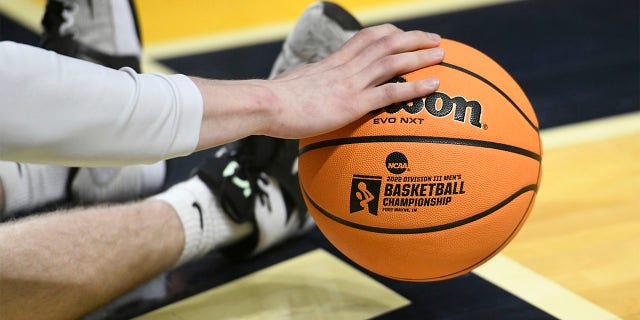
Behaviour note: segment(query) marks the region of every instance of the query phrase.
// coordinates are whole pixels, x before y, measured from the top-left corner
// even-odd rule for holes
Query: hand
[[[298,139],[317,135],[340,128],[360,118],[368,112],[391,104],[425,96],[435,91],[439,84],[438,79],[428,79],[404,83],[385,83],[393,77],[442,62],[443,53],[439,46],[440,36],[420,31],[403,31],[392,25],[386,24],[363,29],[341,47],[338,51],[321,61],[292,69],[271,80],[214,80],[191,77],[203,96],[203,114],[197,151],[251,135],[265,135],[282,138]]]
[[[428,79],[405,83],[384,83],[393,77],[441,62],[443,58],[443,51],[439,48],[440,36],[420,31],[405,32],[389,24],[362,29],[342,47],[324,60],[289,70],[267,84],[274,97],[271,111],[264,121],[258,133],[270,136],[285,138],[301,138],[321,134],[344,126],[358,119],[370,111],[395,103],[427,95],[435,91],[439,84],[438,79]]]

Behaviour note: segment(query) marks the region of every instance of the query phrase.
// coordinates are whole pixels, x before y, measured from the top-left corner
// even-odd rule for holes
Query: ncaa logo
[[[388,171],[394,174],[401,174],[405,172],[408,168],[408,160],[406,156],[400,152],[392,152],[387,156],[386,161],[386,167]]]

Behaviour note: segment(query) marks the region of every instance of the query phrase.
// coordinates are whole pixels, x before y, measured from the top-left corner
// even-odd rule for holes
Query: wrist
[[[219,145],[251,135],[266,134],[269,130],[270,124],[277,113],[277,99],[269,80],[212,80],[197,78],[192,78],[202,95],[203,101],[203,115],[198,146],[199,150]]]
[[[246,135],[269,135],[271,128],[277,121],[277,116],[279,108],[278,98],[274,89],[273,80],[246,80],[247,90],[246,102],[249,109],[246,116],[248,127],[251,128],[251,132]]]

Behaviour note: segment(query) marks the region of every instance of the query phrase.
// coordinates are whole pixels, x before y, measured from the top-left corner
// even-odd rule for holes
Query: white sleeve
[[[203,101],[200,91],[190,79],[183,75],[139,74],[129,68],[115,70],[84,61],[67,57],[35,47],[5,41],[0,43],[0,160],[57,164],[71,166],[97,166],[155,162],[159,160],[188,154],[194,151],[198,142],[203,110]]]

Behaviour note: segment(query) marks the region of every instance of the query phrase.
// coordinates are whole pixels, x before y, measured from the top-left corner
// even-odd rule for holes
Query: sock
[[[166,175],[166,161],[161,161],[156,163],[147,165],[134,165],[118,167],[79,168],[71,183],[71,192],[73,199],[84,204],[111,202],[122,202],[134,200],[157,193],[163,186]]]
[[[141,165],[143,173],[142,184],[142,195],[145,196],[158,192],[160,188],[164,185],[167,174],[167,166],[166,161],[161,161],[153,164]]]
[[[232,243],[250,234],[254,226],[250,223],[238,224],[232,221],[223,210],[205,183],[196,176],[184,182],[177,184],[165,192],[151,198],[169,203],[177,213],[182,223],[185,236],[185,245],[180,258],[174,267],[179,266],[189,261],[203,256],[210,251]]]
[[[27,164],[21,163],[0,161],[0,179],[3,186],[5,197],[4,211],[0,209],[0,213],[4,212],[3,216],[11,216],[18,212],[31,210],[52,202],[60,200],[66,197],[66,186],[69,172],[69,168],[56,166],[35,164]]]

